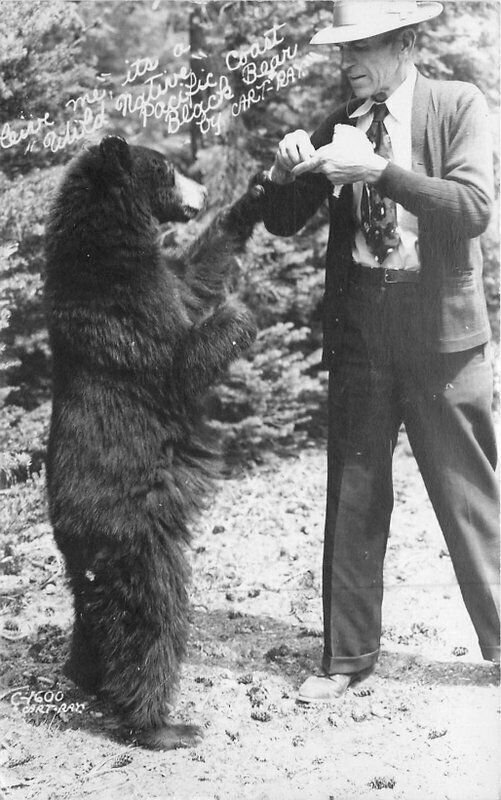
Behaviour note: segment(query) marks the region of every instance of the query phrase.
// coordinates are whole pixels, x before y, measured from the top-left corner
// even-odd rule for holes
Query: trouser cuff
[[[379,649],[370,653],[355,657],[332,657],[324,655],[322,661],[322,669],[327,674],[349,674],[356,673],[371,668],[378,661]]]
[[[491,661],[498,664],[500,663],[500,646],[484,646],[480,643],[480,647],[483,658],[488,661]]]

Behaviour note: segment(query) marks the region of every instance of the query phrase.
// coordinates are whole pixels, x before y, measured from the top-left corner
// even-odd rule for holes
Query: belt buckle
[[[397,272],[397,270],[388,268],[384,268],[384,284],[394,284],[399,282],[397,278],[392,279],[389,273],[393,272]]]

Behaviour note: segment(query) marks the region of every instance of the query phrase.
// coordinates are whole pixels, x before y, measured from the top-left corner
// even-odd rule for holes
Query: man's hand
[[[294,177],[291,171],[295,167],[301,164],[315,155],[315,150],[306,131],[300,129],[286,135],[279,144],[275,160],[270,172],[270,179],[277,183],[287,183],[293,181]]]
[[[372,183],[378,180],[387,164],[385,159],[374,153],[373,145],[362,131],[353,126],[340,124],[335,126],[333,142],[321,147],[308,157],[292,167],[291,172],[294,177],[307,172],[321,172],[334,184],[345,184],[360,181]]]

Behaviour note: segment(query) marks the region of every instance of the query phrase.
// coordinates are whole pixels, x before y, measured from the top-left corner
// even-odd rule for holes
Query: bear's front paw
[[[265,190],[264,186],[265,182],[265,176],[262,171],[253,176],[248,184],[247,191],[228,209],[226,221],[226,226],[230,231],[239,232],[245,238],[250,237],[255,224],[263,219]]]
[[[251,196],[257,199],[265,195],[265,185],[269,178],[268,172],[264,171],[259,172],[254,174],[249,181],[248,187],[248,191]]]
[[[248,311],[244,314],[239,314],[234,320],[236,334],[232,343],[239,351],[243,350],[250,346],[255,341],[257,334],[257,328],[254,316]]]
[[[241,351],[251,345],[255,339],[257,334],[257,328],[254,316],[247,307],[235,300],[227,302],[215,312],[215,316],[218,317],[218,324],[224,326],[227,330],[232,342],[233,347]]]

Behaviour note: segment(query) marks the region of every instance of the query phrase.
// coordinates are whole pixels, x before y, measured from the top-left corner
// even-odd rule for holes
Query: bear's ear
[[[131,172],[132,162],[129,146],[124,138],[110,135],[103,138],[99,146],[101,154],[109,166],[120,167],[126,171]]]

